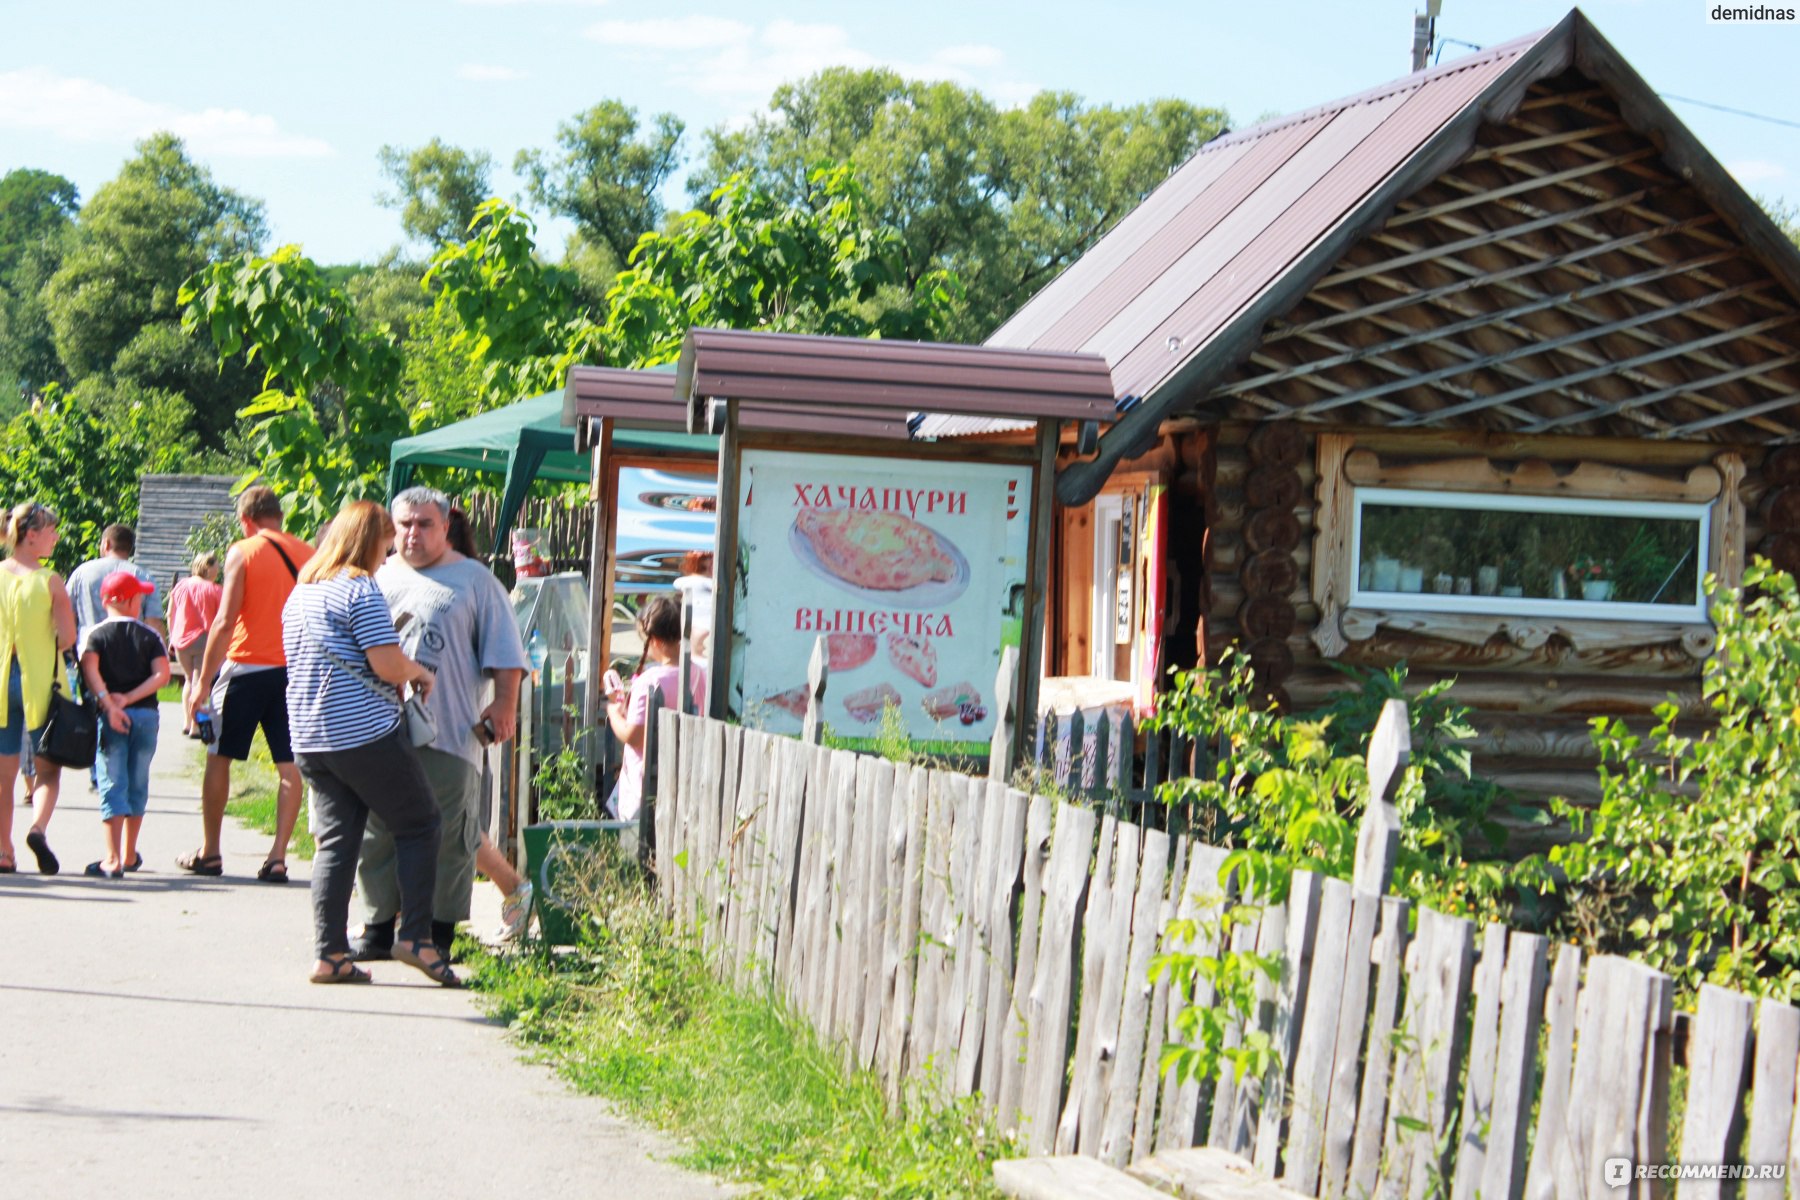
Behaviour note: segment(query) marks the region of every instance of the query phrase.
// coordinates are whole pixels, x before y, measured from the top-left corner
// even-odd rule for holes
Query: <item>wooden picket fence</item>
[[[1256,1021],[1276,1045],[1280,1063],[1267,1077],[1178,1082],[1157,1069],[1183,1008],[1213,999],[1204,979],[1188,994],[1149,979],[1151,957],[1164,951],[1216,952],[1225,851],[1000,783],[818,746],[667,711],[657,716],[654,827],[661,903],[695,930],[722,976],[771,993],[805,1016],[854,1066],[875,1072],[896,1104],[912,1088],[973,1097],[1032,1154],[1080,1153],[1117,1166],[1190,1144],[1223,1147],[1305,1196],[1651,1197],[1667,1190],[1657,1179],[1610,1187],[1605,1161],[1771,1164],[1800,1170],[1795,1101],[1800,1010],[1707,987],[1680,1033],[1669,978],[1624,958],[1591,957],[1529,933],[1475,924],[1334,879],[1296,872],[1288,899],[1230,934],[1231,948],[1280,955],[1285,970],[1263,988]],[[1687,1074],[1678,1148],[1668,1144],[1680,1040]],[[1785,1181],[1760,1178],[1742,1187],[1751,1200],[1787,1195]],[[1685,1180],[1680,1196],[1731,1194],[1731,1185]],[[1197,923],[1192,944],[1165,933],[1175,916]]]

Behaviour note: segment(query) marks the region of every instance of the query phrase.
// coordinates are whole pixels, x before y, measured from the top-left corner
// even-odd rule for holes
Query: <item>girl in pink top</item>
[[[608,716],[613,732],[624,747],[619,779],[611,807],[617,818],[627,820],[637,817],[641,803],[644,772],[644,752],[649,696],[652,688],[661,690],[663,707],[672,709],[680,703],[678,691],[681,613],[678,601],[671,595],[659,595],[648,601],[638,615],[638,626],[645,645],[644,660],[628,691],[621,687],[609,694]],[[690,690],[697,698],[705,693],[705,672],[690,663]]]
[[[196,737],[194,701],[208,634],[221,602],[223,586],[218,582],[220,570],[217,554],[209,552],[198,556],[193,560],[191,576],[177,583],[169,594],[167,602],[170,636],[169,644],[181,668],[183,681],[184,734]]]

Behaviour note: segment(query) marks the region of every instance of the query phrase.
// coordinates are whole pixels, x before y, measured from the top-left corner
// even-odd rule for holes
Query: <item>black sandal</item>
[[[198,849],[178,858],[176,864],[178,868],[196,875],[212,877],[222,876],[222,856],[218,855],[205,856]]]
[[[346,955],[324,957],[320,960],[331,966],[330,974],[320,974],[316,969],[309,978],[311,983],[323,985],[346,984],[367,984],[372,982],[372,974],[355,965]]]
[[[442,987],[449,988],[460,988],[462,984],[446,958],[441,955],[434,961],[428,962],[421,957],[420,950],[427,947],[438,953],[435,944],[425,939],[414,941],[396,939],[391,952],[393,959],[415,968]]]
[[[0,874],[14,874],[17,870],[15,861],[10,857],[0,861]]]
[[[285,860],[266,860],[258,871],[256,877],[260,882],[278,884],[285,884],[289,882]]]
[[[27,834],[26,843],[36,858],[39,872],[45,875],[56,875],[60,867],[59,861],[50,848],[45,835],[42,831],[33,829]]]

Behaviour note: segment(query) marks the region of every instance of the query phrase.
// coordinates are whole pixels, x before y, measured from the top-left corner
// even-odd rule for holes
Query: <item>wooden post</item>
[[[827,637],[819,634],[815,639],[808,669],[807,707],[803,723],[802,740],[811,745],[821,744],[823,733],[822,713],[829,672],[829,653]]]
[[[610,561],[610,538],[605,485],[611,434],[611,418],[597,418],[590,423],[594,431],[590,484],[589,611],[590,633],[587,672],[583,688],[583,712],[586,723],[597,724],[605,703],[601,693],[601,681],[608,666],[613,594]]]
[[[656,800],[661,789],[660,716],[663,707],[661,689],[657,687],[648,688],[643,751],[644,763],[639,816],[638,862],[654,879],[656,863]],[[605,797],[600,795],[597,799],[603,817]]]
[[[679,706],[682,715],[692,715],[696,712],[695,701],[690,685],[690,673],[692,658],[691,648],[693,617],[692,597],[683,592],[680,625],[680,636],[678,660]]]
[[[741,483],[741,454],[738,442],[738,418],[736,402],[720,403],[724,411],[724,426],[719,445],[718,495],[714,576],[715,606],[709,649],[710,674],[708,716],[722,721],[731,716],[730,705],[734,651],[735,595],[738,560],[738,530]]]
[[[1368,753],[1369,794],[1357,841],[1353,879],[1355,891],[1382,895],[1388,891],[1399,848],[1399,821],[1393,799],[1411,755],[1408,708],[1403,700],[1391,699],[1385,703],[1372,736]]]
[[[1034,481],[1028,581],[1028,602],[1021,634],[1022,670],[1019,709],[1029,714],[1036,710],[1043,669],[1051,531],[1053,519],[1056,460],[1061,422],[1054,420],[1038,422],[1038,460]]]
[[[1017,646],[1007,646],[1002,650],[999,667],[995,679],[995,727],[990,744],[989,779],[1003,784],[1009,780],[1019,722],[1016,695],[1019,655]]]

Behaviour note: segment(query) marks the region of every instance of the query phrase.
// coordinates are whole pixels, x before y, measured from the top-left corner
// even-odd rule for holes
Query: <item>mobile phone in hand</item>
[[[479,743],[485,746],[491,746],[498,740],[496,731],[492,721],[491,717],[484,717],[474,726],[473,733]]]
[[[603,676],[603,687],[608,697],[617,697],[624,693],[625,689],[621,678],[616,670],[608,669]]]

